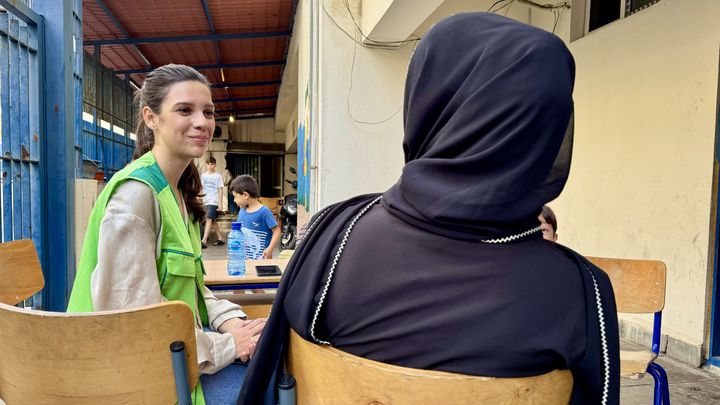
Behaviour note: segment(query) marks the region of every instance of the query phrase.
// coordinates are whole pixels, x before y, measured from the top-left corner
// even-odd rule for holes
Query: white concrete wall
[[[720,2],[713,0],[663,0],[644,11],[607,25],[570,44],[577,66],[577,76],[574,95],[576,112],[575,143],[570,180],[559,200],[551,205],[558,216],[560,242],[589,255],[663,260],[668,266],[667,298],[662,332],[691,344],[702,344],[704,336],[710,224],[714,217],[711,211],[713,157],[716,117]],[[625,316],[628,320],[651,328],[650,318]]]
[[[284,138],[276,133],[275,128],[275,120],[272,118],[262,118],[260,119],[251,119],[237,120],[232,123],[228,123],[229,133],[231,140],[235,142],[273,143],[284,143]]]
[[[287,122],[284,129],[285,148],[288,153],[292,153],[297,151],[297,139],[298,135],[297,131],[299,119],[298,114],[298,109],[297,105],[296,105]]]
[[[286,148],[284,173],[285,179],[290,181],[297,180],[297,174],[290,173],[289,168],[292,167],[297,171],[298,167],[297,142],[297,122],[298,118],[297,113],[297,106],[291,115],[291,116],[285,128],[285,142]],[[292,188],[289,183],[284,183],[283,189],[284,195],[297,193],[296,189]]]
[[[320,57],[319,131],[319,147],[318,208],[363,193],[384,191],[398,179],[403,164],[402,143],[402,107],[404,80],[413,46],[407,46],[397,50],[370,49],[357,45],[336,26],[321,9],[320,22]],[[327,11],[345,31],[352,33],[354,26],[341,0],[329,0],[325,2]],[[353,12],[359,13],[358,1],[351,1]],[[378,124],[366,124],[358,121],[372,122],[386,121]],[[353,53],[355,57],[353,68]]]
[[[304,20],[306,12],[303,10],[307,7],[300,2],[296,11],[296,15],[294,20],[293,31],[287,51],[287,56],[286,65],[283,70],[282,81],[278,94],[278,100],[275,115],[276,132],[284,130],[288,122],[297,118],[297,112],[299,76],[299,59],[300,45],[307,42],[301,32],[307,29],[307,22]]]
[[[312,5],[310,0],[300,0],[298,5],[293,36],[298,38],[297,52],[297,81],[296,108],[294,113],[295,119],[295,137],[287,133],[290,128],[286,126],[286,150],[290,152],[295,152],[295,167],[298,173],[298,179],[305,176],[315,177],[314,162],[303,166],[298,161],[298,154],[303,146],[309,145],[301,145],[300,132],[307,133],[312,132],[309,128],[311,117],[310,97],[312,93],[310,79],[313,64],[311,53],[311,31]],[[309,190],[306,196],[298,195],[299,204],[298,211],[298,226],[302,226],[309,218],[303,203],[309,207],[310,196],[311,192]],[[296,138],[294,148],[289,148],[288,139]],[[306,149],[313,150],[312,144]]]

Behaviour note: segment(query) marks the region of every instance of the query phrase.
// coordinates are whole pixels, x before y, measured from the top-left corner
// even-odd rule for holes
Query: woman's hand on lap
[[[226,333],[230,333],[233,337],[235,341],[236,351],[237,358],[244,362],[248,361],[252,357],[258,340],[266,322],[266,318],[259,318],[261,319],[245,320],[240,320],[232,325]]]

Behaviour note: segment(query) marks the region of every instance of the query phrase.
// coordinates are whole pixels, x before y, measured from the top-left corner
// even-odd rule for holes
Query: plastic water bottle
[[[229,275],[234,276],[239,276],[244,275],[246,270],[245,261],[245,238],[242,229],[242,224],[239,222],[232,222],[232,228],[227,240],[228,260],[227,270]]]

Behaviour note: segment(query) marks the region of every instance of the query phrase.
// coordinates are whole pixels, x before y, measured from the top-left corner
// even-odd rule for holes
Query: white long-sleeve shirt
[[[98,311],[133,308],[168,301],[162,296],[156,269],[156,258],[160,256],[161,236],[161,217],[159,203],[150,188],[143,183],[131,180],[120,185],[109,201],[99,230],[98,253],[98,263],[91,277],[91,292],[94,309]],[[232,335],[216,332],[221,324],[232,318],[246,318],[240,307],[226,300],[218,300],[207,287],[203,287],[203,296],[207,309],[210,327],[214,332],[207,332],[203,330],[200,319],[196,315],[196,331],[197,355],[200,373],[213,374],[233,362],[236,357],[236,350]]]

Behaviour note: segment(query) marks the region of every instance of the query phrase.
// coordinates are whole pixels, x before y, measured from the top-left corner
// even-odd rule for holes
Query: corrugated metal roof
[[[233,100],[216,103],[221,116],[274,112],[292,27],[297,0],[83,0],[83,34],[87,52],[94,54],[96,47],[100,46],[101,64],[116,71],[132,70],[129,77],[139,85],[144,79],[145,73],[155,67],[170,63],[177,63],[205,67],[202,71],[214,85],[212,93],[215,100]],[[223,67],[221,76],[220,66],[224,64],[240,64],[250,62],[270,62],[269,66],[241,67]],[[232,38],[193,40],[199,36],[208,36],[214,34],[226,35]],[[249,38],[236,38],[241,35],[251,34]],[[92,41],[116,41],[111,44]]]

